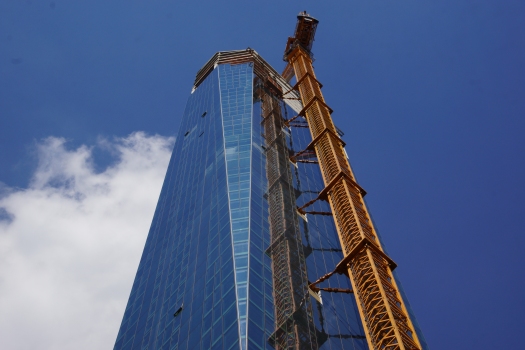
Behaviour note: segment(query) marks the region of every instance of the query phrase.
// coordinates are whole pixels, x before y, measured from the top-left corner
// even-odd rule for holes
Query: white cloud
[[[71,151],[66,148],[64,139],[50,137],[38,145],[39,165],[27,189],[7,189],[0,201],[0,233],[0,339],[2,349],[111,349],[114,343],[159,194],[169,159],[173,139],[160,136],[148,136],[143,133],[135,133],[126,138],[103,142],[104,146],[117,154],[117,162],[98,174],[93,167],[92,148],[83,146]]]

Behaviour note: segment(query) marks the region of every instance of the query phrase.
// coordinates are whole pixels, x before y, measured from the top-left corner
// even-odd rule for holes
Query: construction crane
[[[366,193],[357,183],[350,166],[344,148],[345,144],[340,137],[331,117],[332,111],[325,101],[321,89],[321,85],[317,79],[312,65],[313,57],[311,50],[318,22],[304,11],[299,14],[294,36],[288,39],[283,59],[288,63],[282,75],[289,82],[295,75],[296,81],[294,89],[298,91],[304,107],[298,115],[305,118],[313,140],[303,152],[315,152],[325,185],[317,198],[297,210],[304,213],[305,208],[317,200],[324,200],[329,203],[336,226],[344,257],[335,270],[328,273],[309,285],[310,290],[317,291],[323,289],[316,286],[336,273],[347,275],[350,279],[368,344],[370,349],[393,350],[414,350],[422,347],[392,272],[396,265],[383,249],[363,199]],[[297,159],[300,152],[290,159]]]

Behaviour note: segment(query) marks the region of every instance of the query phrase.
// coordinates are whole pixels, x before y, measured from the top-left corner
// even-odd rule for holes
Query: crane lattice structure
[[[322,86],[316,78],[312,64],[313,58],[311,50],[318,21],[304,12],[299,14],[294,36],[289,38],[285,49],[284,60],[288,63],[282,75],[285,80],[290,81],[295,74],[296,82],[293,89],[299,92],[304,107],[297,116],[290,119],[288,123],[300,117],[305,119],[311,132],[312,140],[306,149],[292,156],[290,160],[295,161],[302,154],[314,152],[321,171],[325,186],[316,199],[328,201],[330,205],[345,258],[339,263],[334,271],[328,273],[309,285],[313,292],[321,290],[317,285],[336,273],[348,275],[351,282],[368,344],[370,349],[393,350],[422,349],[421,345],[400,293],[392,272],[396,265],[383,249],[363,199],[366,192],[357,184],[344,150],[344,143],[338,134],[331,117],[332,111],[325,101],[321,90]],[[314,200],[299,208],[298,212],[303,212]],[[292,345],[280,348],[292,349]],[[300,348],[297,341],[295,349]]]

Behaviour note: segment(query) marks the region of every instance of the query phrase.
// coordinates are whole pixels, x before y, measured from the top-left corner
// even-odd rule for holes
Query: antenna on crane
[[[297,19],[298,19],[294,35],[293,37],[289,37],[286,45],[285,52],[284,60],[287,61],[286,57],[289,52],[298,45],[300,46],[311,56],[311,51],[316,31],[317,26],[319,22],[318,20],[311,16],[305,11],[303,11],[298,14]]]
[[[311,50],[313,45],[314,38],[319,21],[307,13],[307,11],[302,11],[297,16],[297,22],[295,32],[293,37],[289,37],[284,52],[283,60],[288,63],[281,75],[288,83],[294,77],[294,71],[292,65],[289,63],[288,56],[297,46],[301,47],[305,53],[309,56],[312,61],[314,60],[313,54]]]

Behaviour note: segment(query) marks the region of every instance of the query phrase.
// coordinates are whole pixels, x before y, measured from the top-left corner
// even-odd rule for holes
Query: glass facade
[[[275,331],[271,258],[265,253],[270,244],[267,195],[266,161],[260,100],[254,98],[254,63],[218,64],[189,97],[154,217],[117,338],[113,349],[273,349],[268,340]],[[322,292],[321,297],[313,300],[315,321],[321,349],[367,349],[355,302],[351,294]],[[300,219],[309,280],[314,281],[334,268],[343,257],[332,217],[307,214]],[[323,187],[323,182],[317,165],[299,163],[292,166],[298,206],[313,199]],[[290,148],[299,151],[312,140],[307,129],[294,128],[282,130],[287,134]],[[336,275],[322,283],[321,287],[351,288],[348,278]],[[327,202],[316,202],[312,210],[329,211]],[[283,104],[283,113],[298,113]]]
[[[316,327],[321,334],[318,338],[319,349],[368,349],[356,303],[353,294],[339,293],[319,292],[320,300],[312,298]],[[306,260],[308,277],[309,281],[315,281],[325,274],[334,270],[337,265],[344,257],[342,251],[334,221],[332,216],[306,214],[301,216],[300,225]],[[297,195],[297,206],[301,206],[316,198],[320,191],[325,187],[318,163],[297,162],[293,168],[294,182]],[[312,139],[309,128],[293,127],[285,130],[289,135],[289,147],[294,154],[306,149]],[[327,288],[352,289],[350,281],[346,275],[335,274],[317,286]],[[331,212],[328,202],[318,200],[308,207],[307,211],[316,212]],[[286,107],[286,119],[295,116],[296,112]]]

